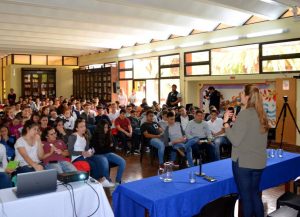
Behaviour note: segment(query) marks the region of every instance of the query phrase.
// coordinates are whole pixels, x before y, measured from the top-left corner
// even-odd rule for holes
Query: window
[[[119,79],[132,79],[133,75],[133,61],[131,60],[128,60],[124,61],[120,61],[119,64]]]
[[[195,52],[191,52],[185,53],[185,75],[188,76],[208,75],[210,74],[210,51],[199,51]]]
[[[150,58],[136,59],[134,61],[134,79],[141,79],[154,78],[158,78],[158,57],[148,57]]]
[[[61,67],[62,63],[62,57],[60,56],[48,56],[48,65],[60,65]]]
[[[261,44],[262,50],[262,58],[261,56],[262,64],[262,72],[264,73],[283,72],[296,72],[300,71],[300,43],[299,39],[294,41],[283,42],[271,43]]]
[[[12,55],[14,56],[14,64],[28,64],[29,66],[30,62],[30,55],[25,55],[16,54]]]
[[[70,66],[77,66],[78,64],[78,58],[76,57],[68,57],[64,56],[63,59],[63,65]]]
[[[300,53],[300,41],[288,41],[290,42],[274,43],[270,44],[266,44],[262,45],[262,55],[265,56],[276,55],[293,54]]]
[[[232,47],[213,49],[211,51],[211,59],[212,75],[225,75],[248,74],[254,74],[259,73],[259,51],[258,44],[254,44],[252,45],[238,46]]]
[[[293,59],[288,59],[270,60],[265,60],[262,62],[263,72],[287,72],[300,71],[300,58],[295,58]]]
[[[47,56],[43,56],[33,55],[31,57],[31,64],[34,65],[47,65]]]
[[[180,58],[179,54],[176,54],[174,55],[160,56],[160,77],[177,77],[180,75],[179,72],[180,62]]]

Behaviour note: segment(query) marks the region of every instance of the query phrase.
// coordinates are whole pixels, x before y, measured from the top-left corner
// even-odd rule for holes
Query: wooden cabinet
[[[48,69],[28,68],[22,68],[22,96],[24,97],[28,97],[30,96],[35,97],[39,97],[43,98],[48,97],[56,97],[56,69]]]
[[[106,67],[108,68],[86,69],[74,69],[73,72],[73,95],[78,98],[92,99],[94,97],[99,97],[100,100],[108,102],[111,102],[112,98],[112,82],[111,80],[112,74],[117,73],[117,68],[115,67]]]

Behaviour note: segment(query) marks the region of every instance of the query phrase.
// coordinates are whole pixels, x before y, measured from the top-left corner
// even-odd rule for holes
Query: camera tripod
[[[278,118],[275,129],[277,129],[279,122],[282,116],[283,113],[283,121],[281,133],[281,137],[280,144],[279,148],[282,149],[283,143],[284,128],[285,124],[286,117],[287,113],[287,108],[289,112],[295,125],[297,129],[299,134],[300,134],[300,130],[296,122],[295,117],[292,112],[290,107],[287,101],[288,101],[288,97],[286,96],[284,96],[283,99],[284,99],[284,103]]]

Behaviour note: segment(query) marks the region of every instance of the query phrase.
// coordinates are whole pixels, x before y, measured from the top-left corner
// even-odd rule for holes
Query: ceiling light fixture
[[[233,36],[225,37],[213,39],[209,40],[209,43],[217,43],[231,41],[238,40],[239,38],[240,37],[235,35]]]
[[[202,41],[197,41],[193,42],[188,42],[180,45],[179,47],[183,48],[187,47],[200,46],[204,44],[204,42]]]
[[[165,47],[160,47],[155,49],[155,51],[159,52],[160,51],[170,50],[175,49],[175,46],[163,46]]]
[[[259,37],[272,35],[279,34],[283,33],[288,31],[288,29],[275,29],[271,30],[264,31],[252,33],[246,35],[247,38]]]

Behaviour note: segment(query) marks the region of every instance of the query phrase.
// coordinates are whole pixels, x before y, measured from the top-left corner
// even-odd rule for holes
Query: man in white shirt
[[[207,123],[213,137],[213,143],[215,152],[215,156],[218,161],[220,158],[220,150],[221,146],[231,146],[231,144],[227,137],[226,138],[225,131],[223,125],[223,119],[219,118],[218,117],[218,113],[216,110],[212,110],[210,113],[211,118]]]
[[[110,128],[115,128],[114,122],[117,117],[119,117],[119,112],[117,111],[117,107],[116,103],[112,103],[110,107],[110,111],[108,115],[109,118],[112,124],[112,127]]]

